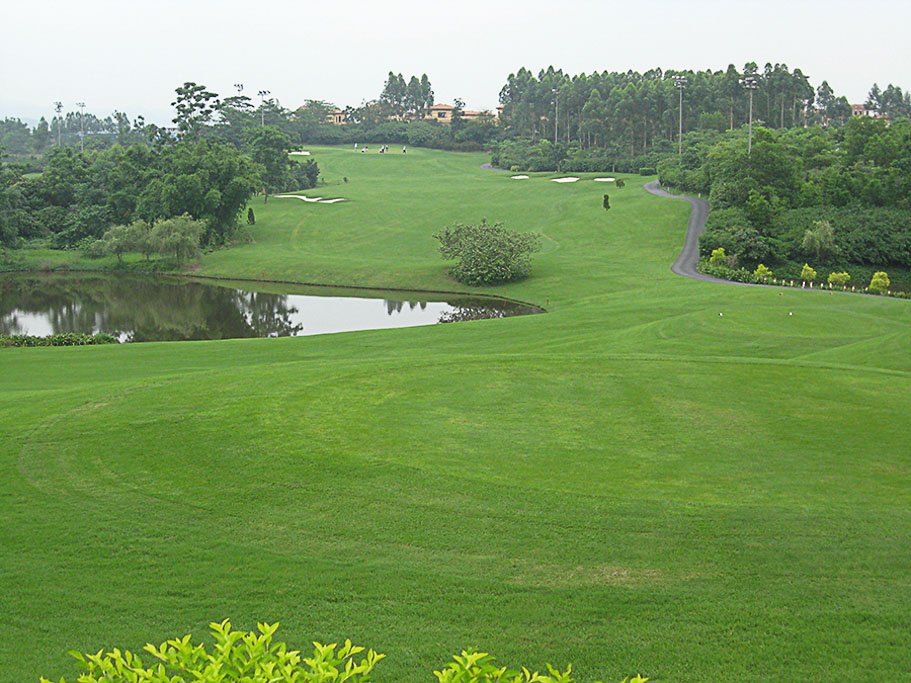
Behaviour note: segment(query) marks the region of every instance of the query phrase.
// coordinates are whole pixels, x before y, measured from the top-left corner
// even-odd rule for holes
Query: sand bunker
[[[616,179],[612,177],[600,177],[598,178],[594,178],[593,180],[597,182],[614,182]]]
[[[290,154],[293,155],[297,155],[310,156],[310,152],[308,151],[291,151]]]
[[[512,176],[511,179],[527,179],[530,177],[527,175],[514,175],[516,176]]]
[[[577,177],[564,177],[562,178],[558,178],[552,179],[551,178],[552,182],[563,183],[570,183],[578,181],[580,179]]]
[[[308,197],[303,195],[293,194],[282,194],[280,195],[274,195],[275,198],[295,198],[311,203],[317,203],[332,204],[345,201],[347,200],[344,198],[323,199],[322,197]]]

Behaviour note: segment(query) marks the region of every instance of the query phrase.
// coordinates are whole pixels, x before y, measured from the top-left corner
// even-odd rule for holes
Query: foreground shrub
[[[879,271],[873,274],[869,287],[869,292],[877,294],[885,294],[889,289],[891,284],[888,276],[886,272]]]
[[[117,338],[108,334],[61,333],[47,336],[15,335],[0,335],[0,347],[34,347],[91,345],[119,343]]]
[[[279,625],[258,624],[258,632],[232,631],[230,621],[209,624],[215,643],[211,654],[204,644],[192,642],[191,636],[168,640],[159,647],[149,644],[143,649],[151,654],[151,664],[147,669],[138,655],[117,649],[105,654],[100,651],[95,654],[70,653],[86,671],[78,677],[79,683],[172,683],[176,681],[194,681],[198,683],[216,683],[290,681],[298,683],[335,682],[366,683],[376,663],[385,656],[370,650],[358,662],[354,657],[365,650],[346,641],[343,646],[315,644],[312,657],[302,657],[299,651],[289,649],[285,643],[271,640]],[[51,683],[42,677],[42,683]]]
[[[801,271],[800,280],[812,282],[816,279],[817,275],[817,271],[811,267],[805,263]]]
[[[359,662],[356,658],[365,648],[353,646],[349,639],[338,650],[336,644],[324,645],[315,642],[312,657],[302,657],[300,651],[292,650],[283,642],[272,642],[279,624],[257,624],[258,632],[232,631],[230,621],[226,619],[220,623],[209,624],[215,644],[210,653],[205,644],[192,642],[191,635],[166,641],[158,647],[148,643],[143,649],[151,655],[150,665],[147,669],[139,655],[117,649],[107,653],[83,654],[75,651],[69,652],[85,671],[77,679],[78,683],[257,683],[369,683],[375,665],[386,656],[369,649]],[[524,668],[516,671],[495,667],[490,654],[469,650],[455,656],[446,667],[434,673],[439,683],[572,683],[570,665],[564,673],[547,664],[548,674],[540,674]],[[648,679],[637,676],[622,683],[645,683]],[[53,683],[42,677],[40,683]]]
[[[507,230],[499,223],[488,225],[484,220],[479,226],[455,224],[433,236],[440,241],[440,252],[445,259],[454,259],[459,262],[449,271],[458,282],[474,286],[487,285],[511,281],[527,276],[530,271],[530,258],[532,253],[540,249],[540,236],[536,233],[517,233]]]
[[[571,677],[572,666],[568,666],[564,673],[547,664],[548,675],[532,672],[523,667],[520,671],[509,670],[505,667],[496,667],[493,663],[493,657],[486,653],[469,650],[453,657],[453,661],[441,671],[433,671],[439,683],[571,683],[575,680]],[[637,676],[632,679],[626,678],[623,683],[645,683],[648,679]]]

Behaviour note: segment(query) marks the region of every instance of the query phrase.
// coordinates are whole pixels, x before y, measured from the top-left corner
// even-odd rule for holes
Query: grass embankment
[[[422,681],[452,653],[472,644],[497,654],[501,662],[531,665],[572,662],[580,680],[616,680],[637,671],[663,681],[907,679],[907,636],[911,622],[911,455],[906,428],[911,398],[911,311],[908,302],[862,296],[717,285],[678,278],[668,271],[683,241],[689,207],[682,202],[649,197],[635,178],[623,190],[586,180],[566,185],[481,171],[483,157],[414,150],[406,154],[362,155],[346,150],[314,150],[328,184],[312,194],[351,200],[327,206],[288,199],[256,204],[255,244],[208,255],[202,274],[391,287],[454,289],[437,258],[432,232],[453,221],[504,220],[509,228],[542,230],[545,244],[528,281],[491,291],[548,306],[548,315],[432,327],[283,339],[3,351],[0,355],[1,632],[0,679],[22,681],[70,672],[66,649],[135,648],[181,631],[205,632],[208,621],[230,616],[238,626],[278,620],[289,643],[351,639],[386,653],[377,680]],[[602,193],[611,193],[612,210],[601,209]]]

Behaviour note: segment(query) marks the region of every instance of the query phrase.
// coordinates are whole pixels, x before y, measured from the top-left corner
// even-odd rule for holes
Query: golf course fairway
[[[254,200],[253,243],[207,254],[199,275],[391,288],[468,291],[448,277],[432,234],[454,222],[501,221],[510,229],[543,234],[530,279],[481,291],[541,305],[544,315],[415,328],[293,338],[0,350],[0,682],[77,677],[68,650],[131,649],[187,633],[204,636],[209,622],[229,617],[238,629],[279,621],[278,637],[299,649],[347,638],[388,655],[376,669],[376,681],[430,681],[452,653],[475,646],[510,666],[572,665],[576,680],[611,682],[640,672],[656,681],[908,680],[911,615],[911,302],[859,295],[714,284],[680,277],[669,270],[682,248],[690,206],[644,192],[645,178],[627,177],[623,190],[580,173],[578,183],[552,183],[547,173],[520,180],[479,168],[486,156],[410,149],[407,154],[358,154],[347,148],[309,148],[326,184],[303,194],[347,200],[331,204],[272,198]]]

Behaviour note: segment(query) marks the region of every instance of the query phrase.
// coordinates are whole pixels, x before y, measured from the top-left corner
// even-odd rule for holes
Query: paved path
[[[706,223],[710,210],[710,205],[706,200],[680,195],[674,195],[662,190],[658,181],[652,181],[644,186],[645,190],[653,195],[683,200],[689,202],[693,208],[683,250],[671,268],[673,273],[702,281],[736,285],[758,287],[771,287],[780,288],[780,286],[762,284],[737,282],[706,275],[697,270],[699,259],[699,236],[705,231]]]
[[[645,190],[653,195],[684,200],[690,203],[693,208],[683,249],[670,270],[676,274],[704,281],[730,283],[732,282],[703,274],[697,270],[699,259],[699,236],[705,231],[706,223],[711,207],[707,201],[686,196],[674,195],[662,190],[658,181],[652,181],[644,186]]]
[[[480,169],[496,172],[506,173],[510,171],[504,169],[500,169],[492,167],[491,163],[485,163],[480,165]]]

